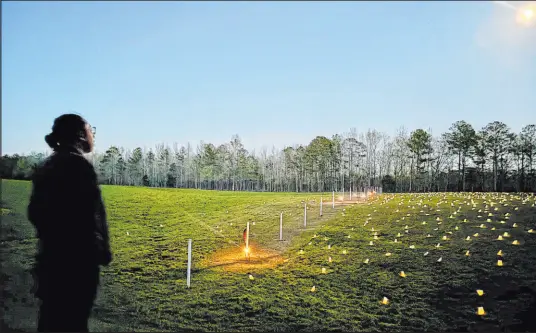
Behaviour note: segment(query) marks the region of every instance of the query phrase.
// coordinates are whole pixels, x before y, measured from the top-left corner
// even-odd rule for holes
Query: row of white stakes
[[[191,273],[192,251],[192,239],[188,239],[188,252],[187,275],[187,287],[190,288],[191,280]],[[280,214],[280,227],[279,240],[282,241],[283,239],[283,211]],[[246,249],[250,248],[249,247],[249,232],[250,222],[247,222],[246,235]],[[304,204],[304,227],[308,226],[307,225],[307,203]],[[320,216],[323,216],[323,200],[321,196],[320,203]],[[333,190],[332,195],[332,208],[335,208],[335,193]],[[351,189],[350,192],[351,194]]]

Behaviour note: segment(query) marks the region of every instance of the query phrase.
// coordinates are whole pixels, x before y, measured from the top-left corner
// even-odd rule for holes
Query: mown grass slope
[[[536,310],[536,278],[533,273],[536,262],[536,233],[529,233],[529,229],[536,229],[536,211],[534,197],[505,194],[421,194],[381,195],[367,204],[333,208],[325,204],[323,218],[318,215],[320,194],[243,193],[103,186],[103,192],[108,210],[114,260],[112,265],[104,270],[101,289],[90,328],[97,331],[215,330],[234,331],[298,330],[315,331],[369,331],[530,329],[527,312]],[[27,182],[2,181],[2,279],[4,286],[4,321],[13,328],[31,331],[35,325],[35,302],[29,291],[31,280],[28,272],[35,249],[34,232],[24,216],[31,184]],[[246,221],[256,222],[251,225],[253,249],[258,252],[269,250],[281,259],[275,265],[241,264],[240,269],[229,270],[227,265],[213,265],[220,254],[238,247]],[[193,239],[193,263],[192,288],[186,289],[186,245],[189,238]],[[278,242],[279,214],[284,211],[284,242]],[[308,202],[308,227],[303,227],[303,201]],[[486,310],[485,317],[475,313],[480,305]],[[385,297],[389,298],[389,305],[379,303]],[[497,267],[497,259],[503,259],[504,266]],[[476,289],[484,290],[484,296],[477,296]],[[507,231],[510,236],[497,241]]]

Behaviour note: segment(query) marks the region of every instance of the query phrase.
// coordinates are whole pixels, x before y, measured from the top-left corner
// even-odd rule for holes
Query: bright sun
[[[518,15],[518,22],[522,24],[529,25],[531,25],[535,23],[536,19],[536,8],[533,6],[529,7],[526,7],[519,10]]]

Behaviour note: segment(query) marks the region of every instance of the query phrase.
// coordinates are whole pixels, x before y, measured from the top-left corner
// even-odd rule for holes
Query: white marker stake
[[[281,212],[280,215],[280,233],[279,237],[280,239],[278,240],[282,241],[283,239],[283,232],[282,228],[283,218],[283,212]]]
[[[307,205],[305,202],[304,207],[304,227],[306,227],[307,223]]]
[[[323,199],[321,196],[320,203],[320,215],[322,218],[323,214]]]
[[[188,254],[187,273],[187,287],[190,288],[191,276],[191,261],[192,243],[192,239],[189,239],[188,242]]]
[[[247,222],[246,235],[246,249],[248,252],[249,248],[249,236],[250,230],[249,232],[250,228],[250,222]]]
[[[332,193],[332,207],[334,210],[335,203],[334,190]]]

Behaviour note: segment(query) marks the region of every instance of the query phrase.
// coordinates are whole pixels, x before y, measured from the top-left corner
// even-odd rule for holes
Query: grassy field
[[[319,216],[319,194],[273,193],[246,193],[103,186],[103,193],[108,212],[114,262],[103,271],[102,284],[90,325],[92,331],[166,331],[189,330],[224,331],[397,331],[536,330],[529,315],[536,312],[536,234],[528,231],[536,228],[535,198],[512,194],[414,194],[380,195],[364,204],[331,207],[331,195],[326,193],[323,218]],[[24,216],[31,186],[28,182],[3,180],[2,184],[1,273],[4,325],[23,331],[32,331],[36,326],[36,302],[29,292],[32,283],[29,273],[35,250],[34,230]],[[247,221],[251,221],[252,258],[245,262],[241,237]],[[187,241],[193,239],[193,264],[191,289],[186,288]],[[279,241],[279,213],[283,211],[284,241]],[[307,227],[303,226],[304,201],[309,205]],[[477,307],[484,307],[485,316],[477,315]],[[388,304],[380,303],[386,296]],[[480,297],[476,290],[484,290]]]

